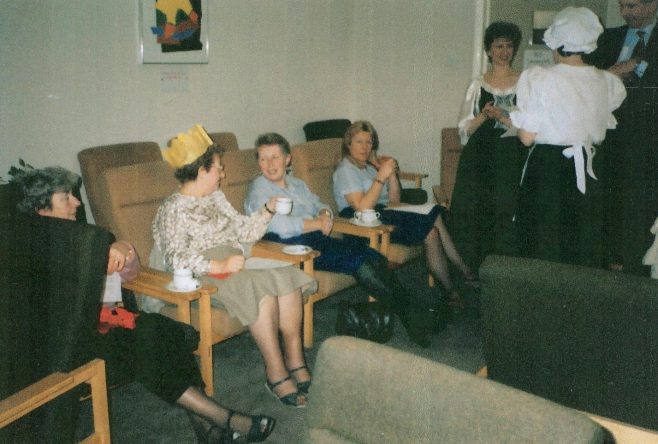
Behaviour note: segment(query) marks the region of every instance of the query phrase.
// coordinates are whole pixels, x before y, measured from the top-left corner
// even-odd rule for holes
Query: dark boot
[[[400,320],[405,328],[410,339],[417,344],[427,348],[430,344],[428,335],[432,328],[432,316],[427,307],[415,300],[412,296],[400,283],[392,272],[388,271],[384,260],[378,261],[367,259],[355,273],[354,276],[358,283],[382,304],[398,315]]]

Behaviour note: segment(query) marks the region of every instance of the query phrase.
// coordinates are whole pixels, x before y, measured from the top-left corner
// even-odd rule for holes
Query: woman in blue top
[[[293,200],[292,212],[287,215],[275,214],[267,229],[267,233],[264,238],[289,244],[303,244],[321,252],[320,257],[316,258],[314,264],[315,269],[352,275],[362,287],[382,303],[398,314],[412,341],[423,346],[429,345],[427,335],[431,327],[429,312],[420,308],[420,304],[414,304],[412,294],[404,289],[392,273],[387,272],[387,259],[376,251],[358,242],[347,239],[339,239],[329,236],[333,226],[333,213],[328,206],[320,202],[319,197],[311,192],[305,183],[288,172],[291,159],[289,142],[277,133],[267,133],[258,137],[256,143],[257,157],[262,174],[255,178],[250,184],[245,202],[245,213],[251,214],[261,210],[265,202],[275,196],[287,197]]]
[[[448,303],[455,307],[463,307],[463,301],[454,286],[448,268],[448,260],[462,272],[469,284],[476,285],[477,277],[465,263],[456,249],[442,218],[444,208],[438,205],[434,206],[427,215],[384,208],[390,205],[400,204],[400,186],[397,161],[389,157],[378,158],[375,154],[378,148],[378,135],[372,124],[366,121],[356,121],[349,127],[343,139],[342,150],[342,159],[333,175],[334,196],[342,217],[352,217],[355,211],[373,208],[380,212],[382,222],[396,227],[391,236],[391,241],[407,245],[423,243],[430,272],[443,286],[448,296]]]

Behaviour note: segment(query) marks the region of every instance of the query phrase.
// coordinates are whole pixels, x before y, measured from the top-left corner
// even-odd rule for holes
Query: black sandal
[[[306,381],[300,381],[295,378],[297,384],[298,390],[299,391],[304,394],[307,395],[309,391],[312,381],[311,379],[310,379]],[[294,375],[297,371],[303,370],[305,369],[310,373],[307,366],[306,365],[302,365],[302,366],[289,370],[289,373]]]
[[[251,420],[251,425],[246,437],[247,442],[263,442],[271,434],[276,424],[276,419],[267,416],[257,415],[252,416],[247,415]],[[229,409],[229,414],[226,423],[228,429],[232,437],[231,442],[239,440],[242,436],[242,434],[234,430],[230,427],[230,423],[235,411]]]
[[[265,385],[269,392],[282,403],[285,405],[300,408],[306,407],[306,403],[300,403],[299,401],[300,395],[305,396],[298,391],[293,392],[286,395],[281,396],[277,395],[274,391],[275,388],[285,382],[292,379],[291,376],[288,376],[274,383],[270,383],[267,379]]]

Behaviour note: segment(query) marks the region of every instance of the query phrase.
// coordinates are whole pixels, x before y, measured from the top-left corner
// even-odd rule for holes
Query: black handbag
[[[394,325],[392,313],[378,302],[371,302],[367,303],[345,303],[340,306],[336,322],[336,331],[338,335],[354,336],[358,338],[365,339],[380,343],[384,343],[390,340],[392,336]]]

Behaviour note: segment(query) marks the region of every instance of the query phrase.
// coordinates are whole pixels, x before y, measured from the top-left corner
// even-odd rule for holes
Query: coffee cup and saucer
[[[291,213],[292,209],[293,203],[292,199],[285,197],[279,197],[276,199],[275,210],[276,214],[285,215]]]
[[[188,269],[175,269],[173,275],[173,281],[166,285],[166,288],[171,291],[178,292],[188,292],[193,291],[197,289],[201,286],[199,281],[193,277],[192,270]]]
[[[380,213],[372,209],[366,209],[364,210],[355,212],[353,217],[350,221],[352,224],[365,227],[377,227],[383,223],[379,220]]]

